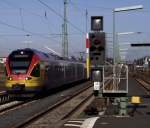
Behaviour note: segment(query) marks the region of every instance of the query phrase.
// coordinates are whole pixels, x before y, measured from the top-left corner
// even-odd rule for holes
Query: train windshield
[[[26,74],[30,65],[32,59],[33,53],[32,51],[23,51],[19,50],[21,51],[16,51],[10,54],[9,59],[9,66],[12,73],[13,74]]]
[[[12,69],[12,74],[26,74],[27,70],[28,69]]]

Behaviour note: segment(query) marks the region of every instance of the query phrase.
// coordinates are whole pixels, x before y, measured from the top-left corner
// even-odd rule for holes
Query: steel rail
[[[85,82],[89,85],[81,90],[79,90],[79,91],[74,93],[73,95],[66,97],[52,105],[53,106],[49,106],[48,108],[37,113],[31,117],[29,117],[25,120],[23,121],[25,122],[19,122],[21,123],[17,122],[19,123],[12,127],[18,128],[20,128],[24,127],[29,126],[29,124],[33,123],[35,121],[40,118],[40,117],[45,115],[47,113],[52,111],[56,109],[60,106],[64,104],[70,100],[74,97],[80,94],[86,90],[89,90],[87,89],[91,88],[92,84],[91,86],[90,82]],[[71,115],[71,112],[70,113]],[[64,117],[65,119],[65,116]]]

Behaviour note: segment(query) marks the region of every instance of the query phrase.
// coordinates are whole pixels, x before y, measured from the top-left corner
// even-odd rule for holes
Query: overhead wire
[[[12,25],[8,24],[5,22],[0,20],[0,24],[4,25],[11,28],[22,31],[27,33],[29,33],[25,35],[27,36],[32,36],[33,35],[46,39],[50,39],[56,42],[57,41],[59,43],[58,41],[48,36],[46,36],[42,34],[29,31],[30,30],[23,29],[19,27]],[[30,35],[30,34],[31,34],[32,35]]]
[[[9,24],[8,24],[5,22],[0,20],[0,24],[4,25],[11,28],[19,30],[25,32],[36,35],[44,36],[43,35],[29,31],[25,29],[23,29],[19,27]],[[50,37],[46,37],[44,38],[48,38]]]
[[[0,1],[14,8],[18,8],[20,13],[21,23],[21,29],[20,27],[9,24],[3,21],[0,21],[0,24],[4,25],[11,28],[25,32],[30,33],[30,34],[38,36],[42,38],[50,39],[56,42],[60,43],[61,42],[57,40],[52,38],[53,37],[46,36],[42,34],[38,33],[32,32],[24,28],[25,24],[24,26],[22,11],[26,11],[24,12],[29,13],[35,16],[42,17],[40,18],[44,19],[44,17],[38,14],[34,13],[22,8],[15,5],[11,4],[5,0],[6,1]]]
[[[54,13],[61,18],[64,19],[64,17],[59,13],[48,5],[44,2],[40,0],[37,0],[37,1],[46,7],[52,12]],[[85,34],[85,32],[80,29],[67,19],[68,24],[69,24],[74,28],[83,34]]]
[[[75,8],[76,8],[77,11],[81,12],[81,14],[85,12],[86,10],[85,9],[81,9],[81,8],[77,6],[78,5],[73,2],[71,1],[73,0],[69,0],[69,3]]]
[[[87,2],[86,3],[84,3],[84,8],[86,6],[86,8],[98,8],[98,9],[112,10],[113,8],[103,7],[103,6],[92,6],[92,5],[88,5]],[[70,0],[72,4],[74,4],[77,7],[77,4],[78,4],[78,6],[80,6],[81,5],[83,7],[83,4],[79,3],[76,4]],[[79,7],[78,8],[79,8]]]
[[[48,27],[49,28],[54,27],[56,28],[56,27],[51,21],[51,20],[48,19],[48,15],[46,19],[45,16],[46,15],[41,15],[36,13],[23,8],[13,4],[5,0],[6,1],[2,0],[0,1],[4,3],[4,4],[8,4],[7,5],[16,9],[17,7],[20,11],[20,9],[24,12],[29,14],[32,15],[36,16],[42,19],[45,23],[46,25],[47,23]],[[50,24],[46,22],[49,21],[47,22],[51,22],[52,26],[51,24],[51,27],[49,25]],[[45,10],[45,12],[46,12],[46,11]]]
[[[24,31],[25,32],[27,32],[31,34],[38,35],[42,36],[43,38],[43,35],[36,33],[25,30],[27,29],[23,30],[21,30],[25,28],[23,27],[24,25],[22,21],[22,29],[16,26],[11,25],[9,24],[5,24],[5,23],[0,21],[0,23],[13,28]],[[50,10],[58,16],[62,18],[63,19],[65,18],[59,13],[52,8],[48,5],[42,1],[40,0],[36,0],[38,1]],[[83,34],[84,34],[86,33],[82,31],[82,30],[77,27],[72,23],[68,20],[66,21],[74,28]],[[43,18],[43,16],[41,16],[41,15],[30,12],[32,14]],[[72,1],[71,2],[74,6],[74,7],[78,8]],[[20,12],[20,17],[21,15],[21,10]],[[22,10],[24,10],[23,8]],[[46,17],[45,19],[47,19]],[[48,38],[50,38],[49,36]],[[45,36],[44,37],[45,39]]]
[[[10,34],[10,33],[0,33],[0,36],[33,36],[36,35],[36,33],[32,33],[32,35],[29,34],[18,34],[17,32],[16,34]],[[51,38],[61,37],[63,34],[59,34],[60,33],[46,34],[46,33],[38,33],[39,35],[42,35],[42,36],[47,36],[47,39],[50,36]],[[68,36],[81,36],[81,34],[80,33],[70,33],[70,34],[68,34]],[[4,25],[3,23],[4,23],[3,20],[2,23],[1,23],[1,21],[0,21],[0,24],[3,24]],[[18,28],[18,30],[21,30],[22,28]],[[18,26],[13,26],[13,28]],[[7,25],[10,25],[10,24],[7,24]],[[16,30],[17,28],[15,28]],[[12,27],[12,25],[11,26]],[[6,26],[6,25],[5,25]],[[9,27],[10,27],[10,26]]]
[[[108,10],[112,10],[114,8],[109,8],[100,6],[96,6],[88,5],[86,7],[84,3],[84,7],[87,8],[95,8]],[[70,3],[75,7],[81,10],[82,10],[80,7],[81,4],[84,11],[83,4],[77,3],[72,2],[72,0],[70,0]]]
[[[46,18],[38,14],[25,9],[12,4],[11,4],[5,0],[5,1],[2,0],[0,1],[14,8],[18,8],[19,10],[24,11],[27,13],[31,14],[35,16],[41,17],[43,20],[43,18],[47,20],[49,19],[47,18]],[[49,9],[54,13],[63,19],[64,17],[60,14],[57,12],[52,8],[40,0],[38,0],[38,1]],[[85,34],[85,32],[84,32],[69,21],[67,20],[68,23],[77,30],[83,34]],[[20,22],[22,22],[22,29],[24,25],[23,21]],[[16,29],[15,27],[17,26],[11,26]],[[22,15],[20,11],[20,17]],[[24,17],[20,18],[23,19],[23,18]],[[52,26],[54,26],[53,24]]]
[[[87,25],[90,21],[88,17],[88,9],[86,8],[82,9],[75,3],[71,1],[73,0],[69,0],[69,2],[74,8],[80,12],[82,13],[80,14],[84,13],[85,19],[85,23],[86,21],[85,25],[86,23],[85,28],[86,34],[88,30],[87,31],[88,27],[88,25]]]
[[[6,1],[1,1],[8,5],[14,8],[18,8],[20,11],[20,15],[21,19],[22,30],[24,30],[24,25],[22,13],[24,11],[26,13],[28,13],[35,16],[39,17],[46,20],[43,21],[47,20],[48,21],[49,21],[47,15],[46,10],[44,16],[43,18],[43,16],[36,13],[30,11],[18,6],[14,5],[10,3],[5,0]],[[43,34],[39,33],[41,34],[37,33],[39,34],[32,32],[30,32],[30,35],[32,33],[32,35],[41,36],[44,38],[50,38],[56,41],[56,40],[52,38],[58,38],[58,35],[60,37],[63,35],[61,34]],[[21,28],[19,28],[19,27],[7,24],[8,25],[4,24],[7,26],[12,27],[10,28],[14,28],[20,30],[21,30]],[[8,34],[5,34],[5,36],[18,36],[16,35],[14,35],[10,34],[12,35]],[[68,34],[68,36],[71,36],[75,34],[73,34]],[[3,21],[0,23],[4,25],[3,23],[5,23]],[[24,36],[26,35],[17,35],[19,36]],[[49,25],[48,23],[48,27],[50,28]],[[44,35],[48,35],[49,36],[44,36]],[[53,27],[55,26],[53,25],[52,25]],[[27,32],[26,29],[25,32]],[[50,36],[52,37],[47,37]],[[75,35],[77,35],[76,33]],[[58,40],[57,41],[58,43]],[[60,44],[60,41],[59,42]]]
[[[16,5],[14,5],[10,3],[5,0],[6,1],[2,0],[0,1],[10,6],[11,7],[20,9],[20,8],[27,13],[31,14],[32,15],[37,16],[42,18],[44,17],[38,14],[25,9],[21,7],[19,7]]]

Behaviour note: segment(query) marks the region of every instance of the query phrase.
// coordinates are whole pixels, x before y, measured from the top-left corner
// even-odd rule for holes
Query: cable
[[[33,35],[39,36],[43,38],[52,39],[53,41],[58,42],[60,43],[61,42],[52,38],[51,37],[45,36],[43,34],[36,33],[29,31],[28,30],[24,28],[23,17],[22,17],[22,21],[21,22],[22,22],[22,28],[8,24],[2,21],[0,21],[0,24],[5,25],[5,26],[11,27],[11,28],[14,28],[14,29],[20,30],[20,31],[27,32]],[[5,0],[4,2],[3,0],[0,1],[8,5],[11,7],[15,8],[15,9],[18,8],[19,10],[20,11],[21,8],[21,11],[25,11],[27,13],[34,15],[35,16],[41,17],[42,19],[44,19],[43,21],[45,21],[45,17],[42,16],[36,13],[38,13],[30,12],[29,10],[26,10],[27,9],[22,8],[15,5],[11,4]],[[48,26],[49,27],[48,23],[47,22],[45,22]],[[20,16],[22,15],[21,12],[20,12]],[[46,19],[47,21],[48,19]],[[53,25],[54,26],[54,25]],[[27,35],[28,35],[28,34]]]
[[[36,16],[43,18],[44,17],[38,14],[25,9],[17,6],[10,3],[5,0],[6,1],[2,0],[0,1],[10,6],[11,7],[20,9],[20,8],[25,11],[25,12],[33,15]]]
[[[31,36],[29,34],[35,35],[43,38],[52,39],[54,41],[58,41],[53,39],[53,38],[46,36],[42,35],[42,34],[29,31],[25,29],[23,29],[19,27],[12,25],[5,23],[7,22],[0,21],[0,24],[4,25],[11,28],[19,30],[25,32],[30,33],[25,36]]]
[[[32,15],[39,17],[48,25],[48,28],[50,28],[49,24],[46,22],[46,20],[50,22],[51,22],[52,25],[52,26],[56,28],[56,26],[50,21],[52,20],[48,20],[48,18],[45,18],[45,16],[40,15],[36,13],[30,11],[21,7],[14,5],[10,3],[5,0],[6,1],[2,0],[0,1],[10,6],[11,7],[16,8],[14,9],[18,8],[20,11],[20,9],[25,12]]]
[[[71,5],[75,8],[82,13],[86,11],[85,10],[78,7],[75,3],[70,0],[69,0]]]
[[[50,38],[58,38],[58,37],[61,37],[63,34],[57,34],[57,33],[53,33],[53,34],[46,34],[46,33],[37,33],[43,36],[47,36],[48,37],[50,36]],[[32,35],[29,34],[11,34],[9,33],[9,34],[6,33],[4,34],[4,33],[0,33],[0,36],[34,36],[35,34],[32,34]],[[81,36],[81,34],[80,33],[71,33],[71,34],[68,34],[68,36]],[[18,28],[20,31],[21,29],[23,30],[22,28]],[[13,27],[16,27],[16,26],[13,26]],[[1,25],[2,23],[0,23]],[[12,26],[11,26],[12,29]],[[0,21],[1,22],[1,21]],[[4,25],[4,24],[3,24]],[[7,25],[8,25],[8,24]],[[5,25],[6,26],[6,25]],[[10,27],[10,26],[9,26]],[[16,28],[15,28],[16,29]]]
[[[64,19],[64,18],[61,14],[57,12],[52,8],[42,1],[40,0],[36,0],[46,7],[51,11],[61,18]],[[66,21],[74,28],[83,34],[87,34],[86,33],[82,31],[82,30],[77,27],[72,23],[68,20]]]
[[[86,8],[88,6],[90,8],[95,8],[108,10],[112,10],[114,8],[110,8],[99,6],[95,6],[87,5]],[[78,3],[78,5],[80,5],[82,5],[82,8],[84,6],[85,8],[85,3],[84,5],[80,3]],[[77,6],[77,4],[73,3],[75,2],[73,2],[70,0],[72,4],[74,4],[76,6]],[[86,3],[87,3],[87,2],[86,1]],[[79,8],[79,7],[78,6],[78,8]]]
[[[85,17],[86,20],[85,22],[87,22],[85,23],[86,25],[85,25],[86,27],[85,28],[86,28],[85,32],[86,31],[87,34],[87,29],[88,29],[88,26],[87,25],[90,22],[88,18],[88,12],[87,9],[81,9],[80,7],[77,6],[77,4],[74,3],[74,2],[72,2],[72,0],[69,0],[71,5],[75,8],[82,13],[81,14],[83,14]],[[84,14],[83,13],[84,13]]]

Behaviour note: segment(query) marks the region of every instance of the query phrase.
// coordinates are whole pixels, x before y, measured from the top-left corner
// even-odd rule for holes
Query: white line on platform
[[[81,126],[81,125],[69,124],[64,124],[64,126],[68,126],[79,127],[80,128]]]
[[[100,112],[99,113],[100,116],[104,115],[105,111],[102,111]]]
[[[71,120],[67,122],[74,123],[83,123],[83,121],[75,121]]]
[[[82,128],[92,128],[94,125],[96,121],[99,117],[91,117],[93,118],[89,118],[85,120],[81,127]]]

